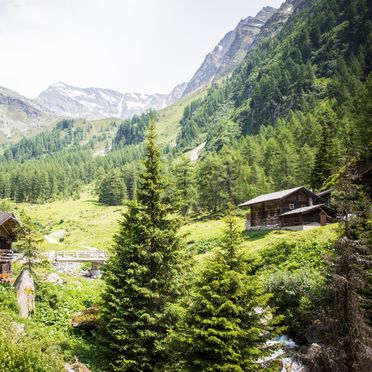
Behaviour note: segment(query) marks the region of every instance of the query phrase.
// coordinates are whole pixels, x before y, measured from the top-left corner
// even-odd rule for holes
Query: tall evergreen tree
[[[372,256],[371,243],[371,223],[370,208],[357,182],[358,176],[355,166],[350,162],[346,167],[337,183],[339,212],[342,217],[341,224],[341,236],[338,240],[335,247],[335,254],[330,261],[331,267],[331,276],[328,288],[329,295],[325,315],[322,322],[323,333],[320,352],[309,360],[312,370],[351,372],[357,371],[364,372],[370,371],[372,363],[372,329],[365,310],[370,304],[365,297],[367,282],[371,286],[370,271],[370,265]]]
[[[107,175],[107,176],[103,178],[98,190],[99,198],[99,202],[108,205],[122,205],[123,201],[127,194],[126,186],[124,182],[123,178],[119,171],[114,170]]]
[[[273,337],[275,324],[280,318],[273,315],[267,305],[268,296],[260,293],[251,276],[247,273],[250,269],[238,252],[240,240],[240,232],[234,219],[230,214],[227,218],[227,226],[225,234],[222,240],[221,248],[205,266],[194,286],[195,290],[188,302],[189,306],[186,311],[185,317],[174,336],[174,344],[180,353],[178,357],[184,360],[180,370],[201,371],[247,371],[262,370],[269,367],[269,363],[260,364],[259,360],[271,352],[265,341]]]
[[[321,134],[320,141],[317,147],[317,152],[315,158],[315,162],[312,174],[312,187],[317,189],[321,188],[323,184],[332,173],[339,160],[337,155],[337,151],[335,143],[335,130],[337,118],[334,112],[327,102],[320,109],[318,113],[319,121],[321,125]]]
[[[112,369],[120,371],[148,371],[161,368],[166,359],[166,354],[163,342],[171,323],[167,310],[170,303],[177,298],[179,288],[177,278],[179,255],[181,242],[177,234],[179,223],[171,214],[172,207],[165,196],[165,182],[162,175],[160,153],[156,145],[155,125],[152,120],[148,130],[143,173],[139,177],[137,201],[130,201],[120,223],[120,229],[115,239],[115,244],[108,262],[105,274],[106,288],[103,298],[103,326],[107,336],[109,354]]]

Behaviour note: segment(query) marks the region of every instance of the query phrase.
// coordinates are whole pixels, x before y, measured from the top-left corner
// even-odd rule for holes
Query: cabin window
[[[289,209],[294,209],[295,208],[294,204],[290,203],[289,205]]]

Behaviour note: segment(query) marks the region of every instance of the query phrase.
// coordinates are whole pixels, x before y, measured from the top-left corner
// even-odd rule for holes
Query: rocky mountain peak
[[[159,110],[177,101],[182,95],[186,83],[178,85],[168,94],[121,93],[110,89],[97,88],[93,87],[87,88],[81,88],[59,82],[51,85],[36,98],[38,102],[52,111],[60,115],[78,118],[95,119],[100,119],[109,117],[126,118],[143,113],[149,109]]]
[[[216,78],[227,74],[240,64],[254,39],[266,22],[270,18],[274,15],[277,9],[267,6],[259,11],[255,17],[250,16],[240,21],[235,29],[227,33],[219,42],[215,47],[205,58],[202,64],[187,85],[183,94],[185,96]]]

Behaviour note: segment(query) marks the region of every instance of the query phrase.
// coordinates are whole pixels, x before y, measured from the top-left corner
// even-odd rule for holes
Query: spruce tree
[[[156,134],[153,120],[148,129],[143,173],[139,177],[137,200],[128,202],[127,211],[123,213],[119,232],[115,238],[115,243],[105,270],[106,289],[103,298],[102,318],[112,369],[120,371],[149,371],[161,368],[166,359],[166,354],[163,342],[171,323],[167,310],[170,303],[177,298],[178,290],[177,279],[180,245],[180,239],[177,235],[179,223],[170,213],[173,207],[165,196],[165,182],[162,174],[160,152],[156,145]]]
[[[98,190],[99,198],[99,202],[104,204],[113,206],[117,205],[121,205],[127,194],[126,186],[123,179],[122,175],[116,170],[114,170],[107,175],[107,176],[103,178]]]
[[[370,203],[367,202],[358,182],[358,173],[355,166],[351,161],[343,171],[341,177],[337,183],[338,198],[337,202],[341,217],[341,235],[335,246],[335,254],[330,260],[331,273],[328,288],[329,297],[321,325],[322,330],[319,353],[307,358],[312,370],[321,370],[347,372],[366,372],[371,370],[372,360],[372,330],[366,310],[371,308],[366,296],[370,295],[371,282],[370,267],[372,260]]]
[[[194,291],[187,302],[189,306],[186,310],[185,315],[174,335],[172,344],[179,353],[178,357],[184,361],[177,368],[193,371],[247,371],[262,370],[269,367],[269,362],[263,362],[265,357],[271,353],[270,348],[264,343],[275,335],[274,325],[281,319],[273,315],[267,304],[268,296],[261,293],[249,274],[250,268],[238,252],[240,241],[240,233],[234,218],[230,214],[227,218],[227,227],[220,248],[205,266],[195,284]]]
[[[334,112],[327,102],[320,109],[318,113],[319,121],[321,125],[321,132],[319,144],[318,143],[314,166],[312,171],[311,184],[313,188],[320,189],[329,176],[330,177],[339,160],[335,143],[335,130],[337,118]]]

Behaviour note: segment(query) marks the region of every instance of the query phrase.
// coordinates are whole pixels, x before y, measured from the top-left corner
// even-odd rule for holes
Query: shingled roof
[[[9,219],[12,218],[14,219],[14,217],[11,213],[5,212],[0,211],[0,224],[2,224]]]
[[[19,225],[18,221],[12,213],[11,213],[0,211],[0,225],[1,229],[5,231],[7,235],[8,234],[14,235],[17,228],[17,225]]]
[[[284,216],[300,214],[305,214],[314,210],[318,209],[323,210],[327,213],[327,212],[332,215],[335,215],[336,212],[331,208],[328,207],[324,204],[317,204],[319,205],[315,205],[303,207],[291,210],[281,214],[280,216]]]
[[[259,203],[275,200],[281,199],[289,195],[302,189],[308,193],[313,197],[318,197],[317,195],[303,186],[293,188],[289,189],[271,193],[262,195],[259,196],[249,200],[239,205],[240,206],[247,206]]]

